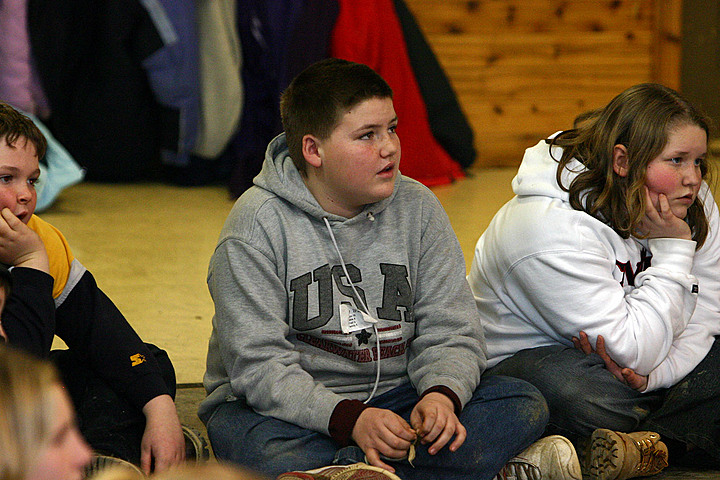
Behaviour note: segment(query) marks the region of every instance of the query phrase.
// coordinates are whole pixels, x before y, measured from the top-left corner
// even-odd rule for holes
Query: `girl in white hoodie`
[[[614,98],[608,105],[579,119],[573,129],[558,133],[527,150],[512,187],[517,196],[502,207],[478,242],[468,279],[484,322],[490,374],[512,375],[530,381],[544,393],[551,412],[549,429],[581,442],[591,437],[588,471],[594,478],[614,480],[659,472],[667,463],[668,449],[678,461],[691,449],[720,464],[719,383],[717,375],[703,373],[720,367],[720,346],[714,337],[720,334],[720,243],[718,210],[706,184],[708,125],[706,118],[676,92],[660,85],[646,84],[634,86]],[[653,431],[628,435],[616,432]]]

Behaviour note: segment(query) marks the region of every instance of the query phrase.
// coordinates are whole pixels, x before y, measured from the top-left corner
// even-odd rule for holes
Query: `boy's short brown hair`
[[[6,103],[0,102],[0,140],[4,140],[9,147],[15,147],[16,142],[22,138],[31,143],[35,148],[38,160],[43,158],[47,149],[47,142],[44,135],[30,118],[24,115]]]
[[[347,110],[361,102],[373,98],[392,98],[393,94],[392,90],[382,77],[366,65],[334,58],[330,58],[312,64],[299,74],[295,78],[281,96],[280,109],[290,155],[296,167],[301,173],[305,172],[306,164],[302,151],[302,138],[309,133],[321,139],[327,139],[339,122],[341,117]]]

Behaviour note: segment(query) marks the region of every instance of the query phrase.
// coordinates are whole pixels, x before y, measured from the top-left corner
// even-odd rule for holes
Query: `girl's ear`
[[[302,140],[302,153],[307,163],[312,166],[318,168],[322,165],[322,158],[320,148],[320,140],[316,137],[310,134],[306,134]]]
[[[626,177],[629,171],[627,149],[624,145],[620,144],[614,145],[613,154],[613,169],[616,174],[621,177]]]

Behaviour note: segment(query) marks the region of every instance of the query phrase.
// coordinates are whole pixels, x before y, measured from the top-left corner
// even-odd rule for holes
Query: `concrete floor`
[[[195,415],[197,404],[204,396],[199,386],[204,370],[207,342],[211,329],[213,306],[205,283],[206,269],[222,225],[233,203],[224,186],[186,188],[155,184],[111,185],[85,183],[67,189],[42,217],[59,228],[66,236],[77,258],[94,274],[99,285],[115,302],[144,340],[158,345],[167,350],[176,368],[179,385],[177,404],[184,423],[204,429]],[[515,173],[514,169],[492,169],[472,172],[471,176],[453,184],[433,189],[446,209],[460,241],[468,268],[471,263],[475,242],[499,207],[512,197],[510,183]],[[669,469],[656,479],[720,479],[720,472],[695,471]]]

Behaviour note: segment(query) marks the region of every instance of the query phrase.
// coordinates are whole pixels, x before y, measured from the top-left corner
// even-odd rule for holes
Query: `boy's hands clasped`
[[[411,422],[423,444],[432,444],[428,450],[431,455],[437,454],[455,435],[455,439],[448,447],[452,452],[456,451],[464,442],[467,435],[466,429],[460,422],[455,413],[453,401],[442,393],[433,392],[426,395],[420,400],[411,413]]]
[[[424,444],[431,444],[427,451],[432,455],[438,453],[454,436],[455,438],[448,448],[454,452],[463,444],[468,433],[455,414],[453,402],[443,393],[433,392],[424,396],[413,409],[410,417],[412,426],[401,417],[390,410],[378,408],[367,408],[359,416],[352,433],[352,437],[365,454],[370,464],[395,472],[394,468],[382,461],[381,456],[391,459],[402,459],[406,457],[411,446],[418,439]]]
[[[410,447],[416,438],[416,433],[404,419],[390,410],[370,407],[364,410],[358,418],[352,432],[352,437],[365,454],[370,464],[395,472],[394,468],[382,461],[380,455],[393,459],[400,459],[406,456]]]

